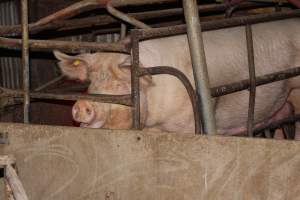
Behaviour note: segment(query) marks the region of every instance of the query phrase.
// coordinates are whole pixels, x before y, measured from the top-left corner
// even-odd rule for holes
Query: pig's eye
[[[89,108],[86,108],[86,112],[89,116],[92,112]]]

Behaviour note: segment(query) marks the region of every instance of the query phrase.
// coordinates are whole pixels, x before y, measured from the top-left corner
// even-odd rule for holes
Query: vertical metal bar
[[[3,84],[4,82],[3,86],[7,88],[9,87],[8,82],[8,70],[6,61],[6,57],[1,57],[1,62],[4,74],[3,72]],[[5,2],[2,2],[0,7],[2,15],[1,13],[1,24],[4,25],[5,25],[5,18],[4,20],[5,12]]]
[[[131,85],[132,105],[132,109],[133,119],[132,124],[133,122],[133,128],[137,129],[141,129],[140,122],[140,98],[139,87],[140,89],[139,80],[139,76],[138,72],[139,64],[139,32],[138,32],[134,30],[131,31],[132,51],[132,60],[131,79]]]
[[[12,71],[10,63],[10,57],[7,56],[3,59],[5,59],[5,65],[7,68],[7,74],[6,74],[8,82],[7,83],[8,88],[12,88]],[[8,14],[9,16],[8,5],[9,2],[4,2],[3,5],[3,14],[5,14],[1,17],[3,17],[4,25],[9,25]]]
[[[16,89],[18,88],[18,79],[17,74],[18,68],[15,61],[17,60],[15,59],[17,58],[13,57],[8,58],[10,59],[10,63],[12,71],[13,83],[13,87],[11,88]],[[14,3],[16,2],[12,1],[9,1],[8,9],[8,13],[9,25],[15,25],[16,23],[15,24],[15,20],[14,16],[17,14],[14,11],[13,6],[14,8]]]
[[[126,30],[127,30],[126,24],[122,23],[121,24],[120,36],[120,40],[121,39],[125,38],[126,34]]]
[[[21,59],[19,57],[15,57],[14,59],[14,63],[16,70],[16,81],[17,79],[16,86],[17,89],[21,89],[22,85],[21,81],[22,79],[22,72]],[[20,24],[20,19],[18,17],[18,12],[19,12],[17,7],[18,3],[17,1],[12,1],[12,6],[11,11],[12,15],[11,15],[13,22],[14,25],[19,24]]]
[[[250,85],[249,104],[248,113],[247,130],[249,138],[254,136],[253,130],[254,128],[254,117],[255,105],[256,85],[255,68],[254,57],[254,53],[253,42],[251,25],[247,24],[246,27],[246,33],[247,47],[248,61],[249,75]]]
[[[213,109],[213,105],[210,91],[206,60],[205,55],[202,34],[197,6],[197,0],[183,0],[183,4],[185,19],[187,26],[187,32],[192,61],[194,78],[195,80],[196,90],[200,101],[200,105],[202,112],[202,116],[201,116],[203,124],[203,130],[204,134],[216,134],[216,126],[214,114]]]
[[[24,123],[29,123],[29,113],[30,99],[29,92],[30,88],[29,69],[29,51],[28,42],[29,38],[28,27],[28,0],[21,0],[21,13],[22,19],[21,17],[22,25],[22,57],[23,75],[23,79],[24,99]]]

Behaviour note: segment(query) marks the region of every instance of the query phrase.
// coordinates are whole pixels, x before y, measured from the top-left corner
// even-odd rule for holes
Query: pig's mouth
[[[100,128],[104,125],[104,121],[96,121],[98,122],[86,123],[82,122],[80,123],[80,127],[89,128]]]

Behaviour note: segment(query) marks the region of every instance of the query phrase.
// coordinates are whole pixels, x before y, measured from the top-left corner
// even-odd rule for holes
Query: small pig
[[[194,133],[194,123],[192,109],[188,95],[180,81],[170,75],[157,75],[157,76],[141,78],[141,109],[142,123],[144,127],[164,131],[186,133]],[[90,54],[82,54],[75,56],[70,56],[54,50],[55,57],[60,60],[58,64],[63,74],[72,79],[86,80],[90,81],[88,93],[105,94],[130,94],[130,69],[131,59],[130,55],[119,53],[106,53],[102,52]],[[300,19],[295,19],[284,20],[252,25],[253,34],[256,74],[257,76],[287,69],[299,65],[300,61]],[[203,34],[204,44],[208,68],[209,77],[211,88],[249,78],[245,31],[245,27],[236,27],[204,32]],[[148,40],[140,42],[140,59],[141,67],[170,66],[178,69],[184,73],[194,85],[190,53],[186,34],[175,36]],[[285,117],[289,112],[286,100],[291,89],[300,87],[300,78],[291,79],[257,87],[255,110],[255,121],[256,127],[271,122],[276,119]],[[111,128],[130,128],[132,123],[130,108],[124,106],[86,101],[78,101],[73,108],[73,116],[76,121],[81,122],[83,127],[98,128],[102,127]],[[213,99],[217,128],[219,134],[235,134],[244,130],[247,123],[249,91],[245,90]]]

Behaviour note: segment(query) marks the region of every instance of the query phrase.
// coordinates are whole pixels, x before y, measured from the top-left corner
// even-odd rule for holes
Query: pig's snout
[[[72,114],[75,121],[88,124],[89,123],[91,123],[95,117],[95,111],[92,105],[87,101],[77,101],[74,105],[72,109]]]

